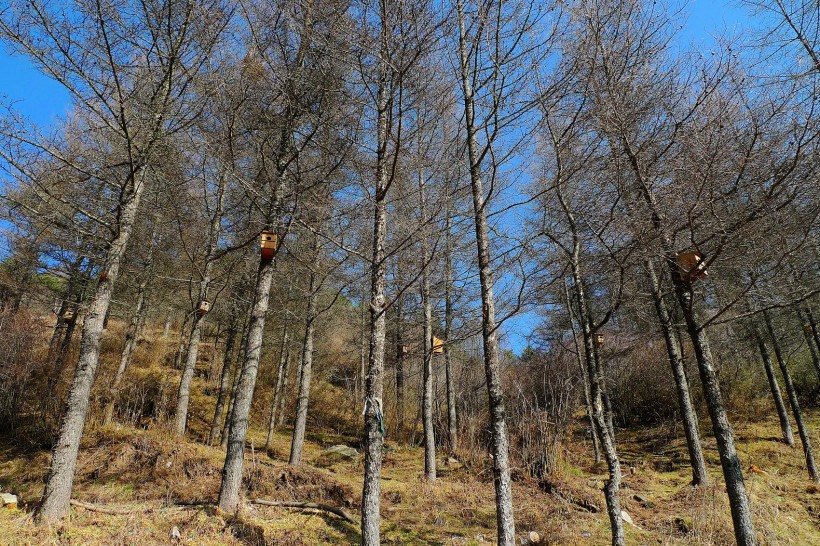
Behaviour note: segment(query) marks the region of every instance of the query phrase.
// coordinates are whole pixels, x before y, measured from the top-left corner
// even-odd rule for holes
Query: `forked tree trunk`
[[[312,369],[314,350],[314,335],[318,293],[316,273],[319,263],[320,252],[318,235],[314,234],[313,250],[314,254],[313,269],[309,275],[308,298],[306,313],[306,321],[305,334],[299,371],[299,382],[297,402],[289,464],[298,467],[301,463],[306,427],[312,375]]]
[[[681,413],[693,475],[692,485],[706,485],[708,481],[708,476],[700,439],[700,435],[697,416],[691,398],[688,378],[686,372],[683,356],[679,348],[673,328],[672,322],[661,287],[661,283],[652,260],[646,260],[646,268],[650,283],[650,287],[654,305],[665,343],[675,383],[679,408]]]
[[[794,438],[787,411],[780,391],[779,386],[773,367],[770,354],[763,338],[755,328],[754,334],[764,366],[765,371],[774,403],[777,411],[782,435],[784,443],[790,446],[794,446]]]
[[[482,304],[482,333],[485,373],[489,404],[497,528],[498,546],[513,546],[515,542],[515,532],[509,459],[509,449],[503,392],[501,384],[500,364],[493,287],[493,275],[489,244],[489,234],[482,177],[482,173],[475,115],[475,99],[473,91],[467,40],[465,15],[462,1],[458,0],[457,9],[459,32],[460,83],[464,107],[464,116],[473,207],[476,243]]]
[[[793,384],[779,341],[776,335],[770,315],[764,311],[764,317],[769,335],[772,342],[773,347],[784,381],[787,393],[803,448],[808,472],[812,481],[817,482],[820,478],[815,461],[808,431],[804,422],[796,391]]]
[[[266,313],[268,308],[270,290],[275,270],[274,260],[265,261],[260,258],[254,293],[254,302],[248,328],[248,332],[242,365],[239,375],[227,439],[227,451],[222,473],[222,479],[218,503],[220,509],[231,514],[236,513],[240,504],[245,444],[249,424],[250,410],[261,354]]]
[[[109,309],[114,284],[118,278],[120,265],[133,229],[134,221],[144,189],[145,167],[132,173],[121,203],[117,234],[110,244],[103,269],[105,275],[100,279],[88,307],[82,331],[79,357],[57,440],[52,451],[52,459],[41,503],[36,513],[38,523],[48,525],[63,517],[68,512],[79,446],[89,406],[90,392],[98,365],[103,331],[103,322]]]

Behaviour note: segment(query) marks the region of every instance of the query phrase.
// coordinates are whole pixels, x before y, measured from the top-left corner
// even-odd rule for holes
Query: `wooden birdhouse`
[[[199,305],[197,309],[197,314],[202,315],[204,315],[210,311],[211,303],[205,300],[202,300]]]
[[[811,324],[805,324],[804,326],[803,324],[803,329],[804,333],[809,334],[813,334],[813,330]]]
[[[700,252],[696,250],[688,250],[676,254],[676,258],[681,277],[684,281],[690,283],[702,279],[707,276],[707,272],[704,259]]]
[[[277,247],[277,234],[271,231],[262,231],[260,244],[261,246],[261,257],[264,261],[268,261],[272,260],[276,253]]]
[[[605,338],[604,334],[599,333],[595,335],[595,343],[598,347],[603,346],[605,342]]]
[[[400,357],[405,356],[407,355],[409,351],[408,346],[405,345],[401,343],[397,344],[397,355]]]
[[[432,348],[432,352],[435,354],[441,354],[444,352],[444,348],[445,342],[433,335],[431,344]]]

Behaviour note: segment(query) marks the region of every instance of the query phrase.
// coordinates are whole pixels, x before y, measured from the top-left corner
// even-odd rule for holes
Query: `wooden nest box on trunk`
[[[269,261],[273,259],[276,253],[277,245],[277,236],[274,232],[268,231],[262,231],[260,245],[261,243],[261,258],[265,261]]]
[[[701,253],[696,250],[688,250],[676,253],[676,258],[681,277],[685,282],[690,283],[705,278],[708,274],[706,268],[705,262]]]
[[[441,354],[444,352],[444,348],[445,342],[435,336],[433,336],[431,341],[432,351],[435,354]]]
[[[604,334],[595,334],[595,344],[599,347],[603,346],[605,343],[606,338],[605,338]]]
[[[198,308],[197,309],[197,314],[201,316],[206,314],[210,311],[211,303],[205,300],[202,300],[199,304]]]

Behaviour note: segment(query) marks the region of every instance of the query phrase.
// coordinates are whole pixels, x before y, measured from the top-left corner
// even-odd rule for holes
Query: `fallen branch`
[[[336,507],[318,503],[294,501],[274,501],[263,499],[254,499],[249,502],[254,504],[277,507],[281,507],[303,509],[314,509],[329,512],[339,516],[352,524],[357,525],[358,521],[351,516],[348,512]]]
[[[124,515],[148,511],[145,509],[133,509],[110,507],[86,503],[72,498],[69,503],[73,506],[85,509],[94,512],[110,515]]]

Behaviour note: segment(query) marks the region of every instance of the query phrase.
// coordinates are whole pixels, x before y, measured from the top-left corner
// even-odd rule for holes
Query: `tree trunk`
[[[277,418],[280,399],[283,395],[283,381],[284,375],[287,371],[286,366],[289,355],[288,338],[289,320],[285,320],[279,358],[276,384],[272,401],[265,447],[266,450],[270,448],[270,444],[275,429],[277,425]]]
[[[813,454],[813,450],[807,429],[804,422],[796,391],[795,389],[784,357],[769,314],[764,311],[764,317],[768,331],[773,347],[783,378],[789,400],[796,423],[803,448],[808,472],[812,481],[816,482],[820,479]]]
[[[269,295],[275,269],[275,260],[265,261],[260,258],[254,294],[254,302],[249,323],[244,357],[236,389],[227,440],[227,451],[222,473],[222,479],[218,503],[220,509],[233,514],[239,509],[245,445],[249,424],[250,410],[261,354],[266,312],[268,308]]]
[[[380,479],[382,464],[384,436],[383,374],[384,370],[386,331],[386,312],[385,289],[386,280],[385,245],[387,230],[387,201],[390,179],[388,170],[389,120],[392,101],[388,91],[388,81],[392,71],[388,59],[388,36],[391,31],[387,11],[388,3],[383,1],[379,5],[380,15],[378,74],[378,85],[376,101],[376,128],[377,150],[376,158],[371,271],[370,332],[367,376],[365,383],[364,424],[364,472],[362,502],[362,546],[378,546],[380,542]]]
[[[424,349],[423,358],[422,413],[424,444],[425,478],[429,481],[436,480],[435,438],[433,410],[433,360],[432,339],[433,335],[432,322],[432,302],[430,296],[429,264],[430,258],[427,224],[427,207],[426,190],[423,178],[419,173],[421,237],[421,297],[424,316],[423,325],[423,333],[424,339],[422,345]]]
[[[444,347],[445,375],[448,418],[448,440],[451,453],[455,454],[458,444],[456,396],[451,358],[451,345],[453,305],[452,294],[453,275],[452,270],[451,211],[448,207],[445,228],[445,288]]]
[[[68,511],[80,441],[87,415],[92,384],[99,361],[104,319],[108,312],[114,284],[118,277],[120,265],[133,229],[134,221],[145,185],[144,181],[145,167],[132,173],[121,203],[117,233],[109,246],[103,271],[105,275],[100,279],[88,307],[82,331],[79,357],[57,440],[52,451],[52,459],[41,503],[36,513],[37,522],[44,525],[52,524],[65,515]]]
[[[490,255],[488,226],[477,135],[478,129],[475,123],[475,102],[469,70],[470,62],[467,51],[464,6],[459,0],[457,6],[459,30],[460,79],[464,105],[468,158],[472,195],[477,253],[482,303],[482,334],[486,383],[489,401],[496,511],[498,546],[513,546],[515,542],[515,532],[508,450],[508,441],[503,392],[500,379],[500,368],[493,288],[492,262]]]
[[[811,307],[807,306],[805,309],[805,312],[808,319],[808,323],[810,327],[811,333],[818,351],[820,351],[820,329],[815,321]]]
[[[231,375],[231,369],[233,366],[233,356],[236,334],[237,336],[238,310],[232,307],[223,355],[223,364],[220,376],[218,395],[208,439],[208,445],[213,445],[223,426],[223,420],[224,410],[229,393],[229,388]]]
[[[794,438],[787,411],[781,394],[776,376],[773,367],[770,354],[763,338],[755,328],[754,334],[763,361],[766,374],[779,419],[782,434],[784,443],[790,446],[794,446]]]
[[[801,327],[808,346],[815,370],[820,379],[820,346],[816,345],[813,334],[812,327],[808,320],[808,316],[804,317],[800,309],[798,309],[797,313],[801,323]]]
[[[660,242],[665,263],[674,285],[676,298],[685,320],[687,331],[693,345],[705,398],[711,419],[729,499],[735,534],[738,546],[754,546],[756,542],[749,501],[742,472],[742,467],[735,447],[733,431],[729,422],[711,352],[707,333],[703,328],[694,307],[692,287],[681,277],[677,262],[677,257],[672,240],[666,231],[658,205],[643,172],[638,158],[635,154],[627,137],[621,134],[621,141],[636,179],[638,190],[647,208],[653,228]]]
[[[396,356],[395,373],[396,395],[396,416],[397,430],[396,434],[399,439],[403,439],[405,436],[405,364],[406,357],[405,352],[407,350],[404,337],[404,294],[399,294],[394,305],[396,306]],[[403,286],[403,277],[397,272],[399,288],[401,290]],[[362,348],[362,356],[364,359],[364,345]]]
[[[137,299],[135,303],[134,311],[126,333],[125,341],[119,365],[113,380],[104,412],[103,422],[106,426],[112,422],[114,408],[123,377],[130,363],[145,321],[145,313],[148,287],[153,277],[154,254],[157,243],[155,226],[150,238],[151,243],[145,263],[141,281],[137,290]]]
[[[674,377],[679,406],[681,413],[693,475],[692,485],[708,485],[708,476],[701,444],[697,416],[691,398],[688,379],[686,372],[683,356],[678,345],[669,311],[663,297],[661,283],[652,260],[646,260],[646,267],[653,301],[666,346],[667,352]]]
[[[313,247],[314,257],[313,268],[309,276],[308,297],[308,303],[306,313],[306,327],[299,373],[299,385],[295,420],[289,462],[293,466],[299,466],[301,461],[306,428],[312,373],[312,368],[314,349],[314,335],[318,293],[316,273],[319,263],[320,252],[318,235],[314,234],[314,242]]]
[[[178,392],[177,403],[174,417],[173,432],[178,437],[184,436],[187,423],[191,387],[197,362],[201,331],[201,323],[206,311],[200,312],[201,307],[208,298],[208,293],[222,227],[222,215],[227,183],[227,175],[223,174],[219,178],[219,182],[217,190],[216,206],[210,219],[208,235],[208,245],[205,257],[204,268],[199,285],[199,291],[190,334],[185,365],[181,377]]]

